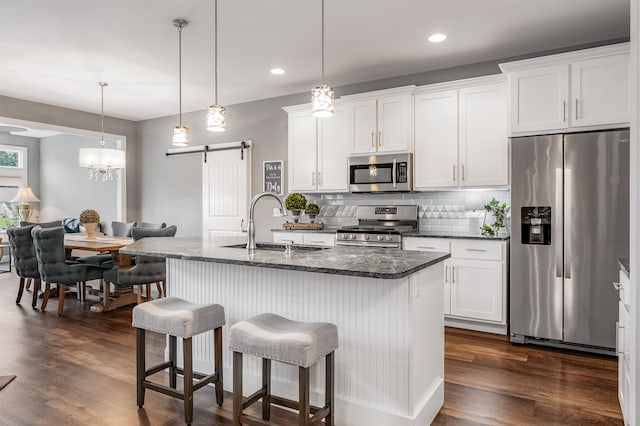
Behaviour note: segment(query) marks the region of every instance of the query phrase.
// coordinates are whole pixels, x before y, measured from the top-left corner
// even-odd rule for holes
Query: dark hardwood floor
[[[135,401],[135,333],[131,326],[131,307],[100,315],[89,311],[89,307],[96,299],[80,303],[72,297],[67,297],[63,316],[56,315],[57,299],[51,299],[46,314],[30,307],[31,292],[25,292],[21,306],[14,305],[19,280],[12,273],[0,274],[0,375],[16,374],[18,378],[0,392],[0,425],[184,425],[182,402],[148,391],[144,409],[138,411]],[[434,424],[442,425],[605,424],[622,424],[616,391],[617,361],[613,358],[581,354],[559,350],[511,345],[505,337],[454,329],[446,329],[445,404]],[[208,388],[196,392],[194,399],[194,425],[231,425],[232,398],[226,393],[223,409],[214,404],[214,391]],[[157,362],[163,354],[164,340],[156,335],[148,340],[148,362]],[[275,409],[273,418],[285,425],[297,424],[291,413]]]

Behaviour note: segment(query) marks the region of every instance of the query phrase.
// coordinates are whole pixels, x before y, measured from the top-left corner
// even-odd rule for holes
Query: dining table
[[[85,234],[65,234],[64,240],[65,254],[68,259],[73,259],[72,250],[78,250],[91,251],[101,253],[110,253],[112,257],[113,262],[116,267],[126,267],[132,265],[132,256],[129,254],[120,253],[120,249],[134,242],[132,237],[104,236],[94,236],[90,238]],[[134,292],[132,288],[118,289],[112,293],[109,288],[102,291],[102,302],[94,304],[90,308],[92,312],[104,312],[113,310],[123,306],[134,304],[138,303],[138,295]]]

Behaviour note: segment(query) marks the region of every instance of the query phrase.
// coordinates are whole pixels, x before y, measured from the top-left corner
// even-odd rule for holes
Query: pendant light
[[[187,146],[189,143],[189,131],[187,127],[183,126],[182,121],[182,101],[181,72],[182,68],[181,49],[182,43],[181,39],[182,29],[187,26],[188,22],[183,19],[175,19],[172,21],[174,26],[178,28],[179,38],[179,121],[179,125],[175,127],[172,141],[174,146]]]
[[[208,107],[207,118],[207,130],[214,132],[222,132],[226,130],[226,115],[225,108],[218,104],[218,75],[217,71],[218,63],[218,34],[217,15],[218,7],[217,9],[218,0],[215,0],[214,4],[215,9],[214,14],[214,104]]]
[[[313,88],[311,92],[312,94],[312,115],[316,117],[329,117],[333,115],[334,111],[334,92],[332,87],[325,84],[324,59],[324,0],[321,0],[322,30],[322,69],[321,84]]]
[[[101,138],[99,148],[83,148],[79,150],[79,166],[89,168],[89,179],[98,180],[98,175],[102,174],[102,181],[113,180],[113,175],[112,170],[121,169],[125,167],[125,152],[122,150],[105,148],[104,133],[104,87],[109,85],[105,82],[99,82],[101,89]]]

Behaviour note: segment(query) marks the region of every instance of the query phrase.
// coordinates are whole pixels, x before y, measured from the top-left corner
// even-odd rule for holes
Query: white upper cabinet
[[[311,115],[311,105],[306,105],[284,108],[288,113],[288,191],[311,192],[346,192],[348,188],[348,147],[347,143],[348,131],[348,119],[347,110],[344,105],[336,105],[334,115],[330,117],[317,119]]]
[[[567,112],[569,100],[569,88],[568,83],[569,65],[560,65],[519,71],[510,74],[511,108],[510,114],[511,120],[511,128],[513,132],[534,132],[540,130],[560,130],[568,128],[568,119]]]
[[[349,113],[349,154],[364,154],[380,152],[404,152],[409,151],[410,145],[411,113],[411,93],[413,86],[407,88],[393,89],[370,93],[346,96],[341,98],[347,105]]]
[[[507,74],[509,79],[510,122],[510,133],[516,135],[595,130],[625,126],[629,126],[629,43],[601,47],[508,63],[499,65],[503,72]]]
[[[425,190],[458,187],[471,187],[504,186],[508,185],[509,166],[507,124],[507,107],[506,90],[503,76],[498,75],[420,87],[419,94],[414,96],[414,128],[415,190]]]

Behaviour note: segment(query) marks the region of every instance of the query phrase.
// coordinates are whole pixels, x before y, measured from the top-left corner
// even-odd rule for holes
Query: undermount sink
[[[279,251],[284,252],[286,248],[285,244],[271,243],[256,243],[256,250]],[[313,251],[324,250],[330,247],[307,246],[297,245],[292,245],[291,248],[292,251]],[[238,244],[225,246],[223,247],[230,248],[239,248],[246,249],[246,243],[244,244]]]

